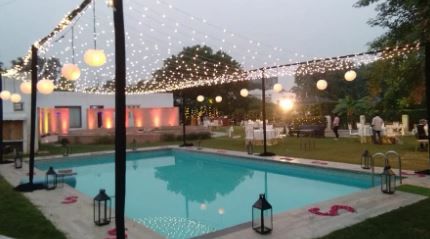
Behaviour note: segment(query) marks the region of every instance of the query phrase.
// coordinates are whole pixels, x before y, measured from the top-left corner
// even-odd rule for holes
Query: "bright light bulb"
[[[280,83],[276,83],[275,85],[274,83],[273,89],[275,92],[279,92],[282,91],[283,87]]]
[[[222,102],[222,97],[220,96],[216,96],[215,101],[218,103]]]
[[[16,93],[15,93],[11,95],[10,98],[11,102],[14,103],[19,103],[21,100],[22,99],[20,94]]]
[[[247,89],[243,88],[242,90],[241,88],[240,95],[243,97],[247,97],[249,93]]]
[[[294,104],[293,100],[289,99],[283,99],[280,101],[280,105],[283,110],[288,111],[292,109],[294,105]]]
[[[203,102],[204,100],[204,96],[202,95],[198,95],[196,99],[197,99],[198,102]]]
[[[348,81],[352,81],[356,79],[357,75],[357,74],[354,70],[350,70],[346,72],[344,76],[345,80]]]
[[[319,80],[318,80],[316,85],[318,90],[325,90],[327,88],[328,84],[326,80],[322,79],[321,79]]]
[[[103,50],[95,49],[89,49],[85,52],[84,57],[84,62],[88,65],[92,67],[99,67],[105,64],[106,62],[106,56]]]

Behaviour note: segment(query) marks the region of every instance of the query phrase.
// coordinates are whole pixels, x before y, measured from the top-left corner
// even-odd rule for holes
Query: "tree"
[[[364,97],[358,100],[356,100],[349,96],[346,96],[346,97],[339,99],[337,104],[333,110],[333,113],[335,113],[341,116],[346,116],[347,122],[350,123],[354,123],[354,119],[357,119],[360,114],[364,114],[365,113],[369,114],[370,105],[368,97]]]
[[[248,83],[243,81],[244,72],[239,63],[226,53],[222,51],[215,51],[207,46],[196,45],[191,47],[186,47],[176,55],[173,55],[164,61],[163,67],[153,73],[153,79],[149,82],[140,82],[136,85],[144,87],[148,90],[154,90],[174,85],[180,86],[188,83],[189,88],[174,91],[174,98],[182,96],[186,98],[188,102],[192,102],[194,109],[203,105],[194,101],[198,95],[203,95],[206,99],[203,104],[209,107],[216,107],[220,111],[228,115],[238,115],[235,111],[239,108],[247,108],[247,100],[240,96],[240,89],[247,87]],[[222,103],[217,104],[214,99],[218,95],[223,97]],[[238,81],[240,82],[228,83],[230,81]],[[219,79],[218,81],[213,79]]]

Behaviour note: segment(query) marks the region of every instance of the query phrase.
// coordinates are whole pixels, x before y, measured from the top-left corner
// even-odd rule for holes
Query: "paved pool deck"
[[[412,204],[424,199],[426,197],[398,191],[392,195],[381,194],[379,187],[370,189],[318,203],[302,208],[279,214],[274,216],[274,229],[271,234],[263,236],[255,233],[250,227],[250,222],[198,237],[202,239],[211,238],[239,239],[266,238],[280,238],[284,239],[293,238],[314,238],[323,236],[331,232],[357,223],[404,206]],[[113,238],[108,236],[107,231],[115,226],[113,221],[109,226],[99,227],[95,226],[93,222],[93,215],[92,198],[81,193],[65,184],[64,186],[52,191],[40,190],[24,194],[48,219],[52,221],[55,226],[66,234],[67,238],[74,239],[90,238],[98,239]],[[298,158],[277,156],[264,158],[257,156],[235,151],[191,147],[181,149],[249,158],[256,160],[272,161],[278,163],[294,164],[359,172],[369,172],[358,165]],[[153,239],[164,238],[143,225],[126,218],[126,223],[128,238],[135,239]],[[25,176],[28,171],[27,165],[17,170],[13,168],[13,164],[0,165],[0,174],[13,186],[18,185],[21,178]],[[331,206],[337,204],[348,205],[356,209],[355,213],[340,211],[340,215],[332,217],[314,215],[308,212],[308,208],[319,207],[323,211],[329,210]],[[415,175],[413,171],[405,170],[407,177],[403,180],[403,184],[412,184],[430,188],[430,176]],[[62,204],[63,199],[68,196],[78,196],[78,201],[73,204]],[[143,151],[179,147],[173,146],[138,149]],[[113,152],[111,151],[79,154],[79,156],[88,156]],[[36,158],[38,160],[42,159],[59,158],[54,156]],[[44,172],[35,169],[36,175],[44,175]],[[374,171],[378,173],[383,169],[378,167]]]

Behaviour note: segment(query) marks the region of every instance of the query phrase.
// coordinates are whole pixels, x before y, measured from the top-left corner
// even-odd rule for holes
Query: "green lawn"
[[[360,164],[361,153],[366,149],[372,154],[378,152],[385,152],[389,150],[395,150],[401,155],[402,161],[402,167],[405,169],[418,170],[422,170],[429,167],[428,156],[427,152],[416,151],[417,143],[415,137],[410,136],[406,137],[402,137],[402,144],[390,145],[376,145],[369,143],[365,144],[361,144],[358,138],[342,138],[338,141],[333,140],[333,138],[314,138],[316,147],[309,151],[300,150],[300,138],[292,137],[287,137],[276,145],[268,146],[268,150],[282,156],[299,157],[320,160],[350,163],[353,164]],[[243,135],[243,131],[240,127],[236,127],[234,134],[240,138],[233,139],[226,137],[222,137],[203,140],[201,142],[202,147],[240,151],[246,151]],[[114,150],[114,145],[71,145],[71,153],[77,153],[106,150]],[[57,145],[50,144],[41,146],[39,155],[59,154],[63,154],[63,149]],[[168,142],[147,143],[143,145],[138,145],[138,147],[146,147],[164,145],[178,145],[182,143],[178,141]],[[262,152],[262,146],[254,146],[254,152]],[[380,160],[375,163],[381,167],[383,162]],[[397,162],[392,162],[393,167],[397,167]],[[193,143],[197,146],[198,142],[194,139]],[[217,130],[226,130],[219,127]]]
[[[28,199],[21,194],[13,190],[13,189],[0,175],[0,235],[3,235],[15,238],[26,239],[48,239],[46,238],[55,239],[61,239],[66,238],[63,233],[57,230],[42,214],[35,206],[30,203]]]
[[[427,199],[412,205],[404,207],[382,215],[369,219],[357,224],[334,232],[322,238],[323,239],[361,239],[365,238],[374,239],[403,239],[407,238],[422,239],[426,239],[430,238],[430,228],[429,224],[430,220],[430,200],[428,197]],[[416,193],[421,195],[430,196],[430,190],[423,188],[407,185],[402,185],[399,190]]]

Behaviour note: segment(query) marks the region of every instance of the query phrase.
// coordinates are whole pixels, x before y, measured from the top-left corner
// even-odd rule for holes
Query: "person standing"
[[[384,122],[381,117],[378,116],[380,115],[375,115],[377,116],[373,117],[371,125],[372,127],[373,137],[372,137],[374,145],[375,144],[382,144],[381,133],[382,127],[384,123]]]
[[[338,128],[339,130],[340,119],[338,115],[336,114],[335,113],[334,118],[332,124],[333,131],[335,135],[335,140],[338,140],[339,139]]]

